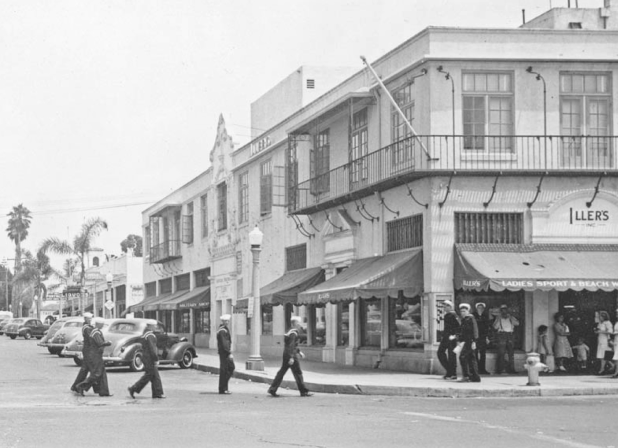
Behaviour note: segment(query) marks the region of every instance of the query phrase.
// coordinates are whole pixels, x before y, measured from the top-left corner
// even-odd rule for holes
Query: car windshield
[[[24,323],[25,320],[23,319],[15,319],[11,320],[11,323],[17,324],[21,324]]]
[[[65,323],[62,321],[55,321],[50,328],[50,332],[52,330],[57,330]]]
[[[110,332],[125,333],[131,333],[140,332],[141,334],[141,329],[139,324],[135,323],[127,322],[120,322],[112,325],[109,330]]]
[[[67,322],[64,327],[67,328],[72,328],[70,327],[76,328],[74,327],[79,327],[83,326],[83,323],[78,321],[74,322]]]

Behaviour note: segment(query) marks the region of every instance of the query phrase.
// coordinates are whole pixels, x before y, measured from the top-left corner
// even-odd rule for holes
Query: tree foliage
[[[126,254],[129,248],[133,249],[135,257],[141,257],[143,253],[143,240],[141,235],[130,234],[120,243],[122,252]]]

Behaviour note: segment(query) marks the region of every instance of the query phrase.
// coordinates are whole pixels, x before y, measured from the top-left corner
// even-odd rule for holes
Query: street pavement
[[[110,389],[114,396],[105,399],[88,392],[83,398],[70,392],[69,387],[78,371],[72,360],[50,355],[33,341],[0,337],[0,448],[68,448],[85,446],[92,448],[227,447],[355,447],[496,447],[505,448],[528,447],[616,447],[615,415],[618,403],[618,396],[467,398],[458,399],[330,393],[317,393],[311,398],[301,398],[295,390],[280,390],[281,398],[272,398],[266,394],[268,384],[233,378],[230,384],[231,395],[219,395],[217,391],[218,375],[194,369],[184,371],[177,367],[162,367],[160,371],[167,399],[153,400],[147,388],[134,400],[127,395],[126,388],[141,376],[124,368],[108,370]],[[278,363],[267,361],[267,371],[275,369]],[[379,370],[375,375],[390,375]],[[329,365],[335,371],[342,370]]]
[[[331,363],[313,362],[302,360],[301,365],[306,383],[310,391],[328,393],[397,396],[466,398],[479,397],[546,397],[559,396],[618,395],[618,379],[614,379],[610,376],[549,374],[542,373],[539,378],[540,386],[528,386],[527,371],[521,366],[516,366],[521,372],[516,375],[483,375],[481,383],[462,383],[451,380],[444,380],[441,375],[429,375],[336,365]],[[236,367],[235,378],[261,383],[271,383],[281,365],[281,358],[265,358],[265,368],[264,373],[245,369],[246,354],[234,353]],[[215,349],[198,349],[198,357],[195,361],[195,368],[204,371],[219,374],[219,359]],[[297,390],[293,377],[290,372],[282,384],[285,389]]]

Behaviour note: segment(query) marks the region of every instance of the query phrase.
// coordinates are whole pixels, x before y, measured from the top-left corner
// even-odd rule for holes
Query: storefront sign
[[[259,153],[272,145],[272,142],[270,136],[267,136],[263,138],[252,143],[251,144],[251,148],[250,155],[251,157]]]
[[[548,280],[526,279],[471,279],[462,280],[456,288],[471,290],[487,290],[488,288],[499,291],[507,289],[512,291],[521,290],[531,291],[538,290],[548,291],[551,290],[565,291],[570,289],[579,291],[585,289],[591,291],[599,290],[610,291],[618,289],[618,278],[614,280],[575,279],[571,280]]]
[[[572,225],[601,226],[607,225],[608,221],[610,221],[610,210],[580,209],[570,207],[569,212],[569,223]]]
[[[218,300],[232,299],[234,297],[233,286],[233,278],[230,276],[223,276],[221,277],[215,277],[214,282],[214,290],[215,298]]]

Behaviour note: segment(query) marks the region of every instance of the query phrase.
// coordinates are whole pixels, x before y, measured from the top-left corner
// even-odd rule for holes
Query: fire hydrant
[[[527,386],[540,386],[540,383],[538,381],[539,376],[539,372],[547,369],[547,366],[540,361],[540,354],[532,352],[527,354],[526,362],[524,366],[528,371],[528,381]]]

